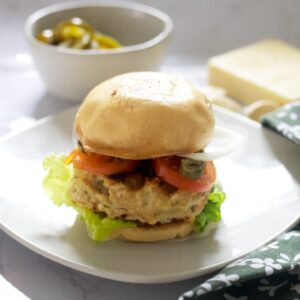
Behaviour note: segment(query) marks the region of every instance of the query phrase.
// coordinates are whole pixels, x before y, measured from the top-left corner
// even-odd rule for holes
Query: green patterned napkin
[[[300,102],[294,102],[288,104],[273,112],[267,114],[262,117],[262,124],[268,126],[273,129],[279,132],[286,137],[298,144],[300,144]]]
[[[268,245],[263,247],[240,259],[229,265],[217,274],[192,290],[188,291],[181,296],[178,300],[210,300],[215,299],[238,300],[261,300],[265,299],[300,300],[300,224],[295,228],[282,236],[277,240]]]

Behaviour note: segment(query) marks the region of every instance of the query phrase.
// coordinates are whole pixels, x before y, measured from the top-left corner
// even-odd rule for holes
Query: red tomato
[[[205,168],[204,173],[200,178],[196,179],[192,179],[184,176],[180,174],[180,166],[181,158],[173,156],[169,157],[158,158],[153,160],[153,165],[157,175],[170,184],[178,188],[186,191],[195,192],[204,192],[210,190],[216,179],[216,171],[214,165],[212,161],[207,161]]]
[[[110,156],[100,155],[93,153],[87,153],[76,149],[72,151],[70,155],[66,158],[65,163],[72,163],[75,168],[84,170],[94,174],[111,175],[113,174],[124,173],[131,171],[136,168],[139,163],[138,161],[115,158]]]

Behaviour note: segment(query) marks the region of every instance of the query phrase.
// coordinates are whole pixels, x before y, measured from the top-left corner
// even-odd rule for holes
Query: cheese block
[[[211,58],[208,63],[209,81],[210,84],[223,88],[227,91],[227,95],[245,104],[249,104],[260,99],[268,99],[277,101],[280,105],[291,101],[300,100],[300,50],[280,40],[270,39],[249,45]]]

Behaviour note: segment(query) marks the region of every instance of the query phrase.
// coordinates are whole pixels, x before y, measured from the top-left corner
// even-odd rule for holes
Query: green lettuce
[[[48,171],[43,181],[43,186],[48,196],[56,205],[61,206],[63,204],[76,210],[82,220],[86,224],[89,235],[95,241],[104,241],[114,236],[119,229],[133,227],[137,226],[136,222],[132,222],[109,218],[103,214],[98,214],[87,208],[83,208],[75,204],[72,200],[69,191],[71,180],[73,176],[73,166],[64,164],[65,156],[60,156],[52,155],[46,157],[43,162],[43,167]]]
[[[200,233],[204,231],[208,224],[213,223],[219,222],[221,219],[221,206],[224,201],[226,197],[225,193],[223,192],[222,191],[220,184],[216,183],[210,192],[208,196],[208,201],[203,210],[196,218],[195,223],[195,227],[194,231]]]
[[[71,180],[73,176],[73,166],[64,164],[65,156],[57,156],[54,155],[50,156],[44,157],[43,166],[47,171],[47,173],[43,181],[43,186],[48,196],[57,206],[61,206],[62,204],[73,207],[74,203],[72,202],[71,197],[69,193],[69,187]]]

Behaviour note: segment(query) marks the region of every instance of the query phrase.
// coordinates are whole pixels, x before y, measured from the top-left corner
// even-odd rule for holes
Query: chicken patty
[[[208,192],[201,193],[199,192],[189,192],[176,189],[158,178],[148,178],[138,173],[131,173],[124,175],[119,178],[102,175],[97,175],[78,169],[74,169],[74,175],[70,187],[70,191],[73,201],[83,207],[89,208],[96,212],[103,212],[111,218],[118,218],[137,221],[152,225],[160,223],[163,224],[171,222],[175,220],[184,220],[192,223],[197,215],[201,213],[207,201]]]

